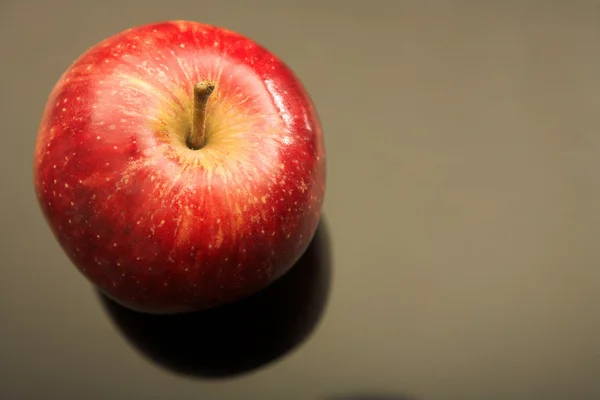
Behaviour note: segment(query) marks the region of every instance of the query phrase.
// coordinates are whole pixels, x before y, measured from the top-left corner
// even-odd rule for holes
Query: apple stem
[[[204,146],[205,138],[205,128],[206,108],[209,97],[215,88],[215,84],[209,80],[203,80],[195,85],[193,94],[194,98],[192,123],[191,132],[187,140],[188,147],[195,150],[202,148]]]

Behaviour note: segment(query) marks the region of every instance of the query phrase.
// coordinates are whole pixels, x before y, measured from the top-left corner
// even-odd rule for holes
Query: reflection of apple
[[[225,378],[247,373],[263,367],[301,345],[311,334],[318,324],[327,305],[332,273],[329,230],[322,217],[313,239],[307,249],[289,272],[264,290],[241,301],[200,312],[171,315],[151,315],[132,311],[120,306],[105,296],[99,296],[107,315],[130,345],[159,366],[173,373],[208,378]]]
[[[143,25],[120,33],[87,50],[62,76],[52,92],[41,122],[35,153],[35,187],[40,204],[54,234],[75,265],[106,294],[127,307],[151,313],[171,313],[198,310],[236,301],[270,285],[287,271],[307,248],[319,221],[325,186],[325,153],[320,123],[310,98],[296,76],[278,58],[254,42],[234,32],[194,22],[178,21]]]

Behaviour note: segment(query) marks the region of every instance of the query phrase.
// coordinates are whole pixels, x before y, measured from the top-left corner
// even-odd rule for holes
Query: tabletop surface
[[[0,174],[2,180],[0,312],[0,397],[6,399],[276,399],[313,400],[392,399],[401,400],[470,399],[600,399],[600,181],[597,175],[600,152],[600,4],[590,1],[477,2],[473,1],[225,1],[184,0],[0,1],[0,51],[2,135]],[[325,130],[328,177],[322,224],[308,252],[290,274],[262,294],[234,308],[196,318],[166,320],[139,316],[102,299],[73,267],[52,236],[37,205],[32,186],[32,151],[42,110],[54,82],[78,55],[100,40],[134,25],[169,19],[196,20],[226,27],[247,35],[280,56],[299,76],[314,100]]]

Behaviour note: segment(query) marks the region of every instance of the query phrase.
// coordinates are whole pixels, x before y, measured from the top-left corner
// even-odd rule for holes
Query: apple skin
[[[42,116],[34,155],[34,185],[41,209],[57,241],[73,263],[90,282],[115,301],[131,309],[146,313],[167,314],[196,311],[238,301],[269,286],[292,267],[309,245],[319,222],[325,190],[326,168],[322,128],[314,106],[302,83],[280,59],[254,41],[230,30],[191,21],[168,21],[142,25],[117,34],[90,48],[67,69],[53,88]],[[194,85],[205,78],[217,83],[206,107],[206,146],[195,151],[185,144],[191,125]]]

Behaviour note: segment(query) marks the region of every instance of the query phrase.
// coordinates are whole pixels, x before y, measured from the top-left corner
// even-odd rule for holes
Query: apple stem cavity
[[[210,80],[204,80],[194,85],[193,102],[193,111],[191,132],[187,139],[187,143],[188,147],[194,150],[201,149],[205,143],[205,130],[206,108],[209,97],[215,88],[215,84]]]

